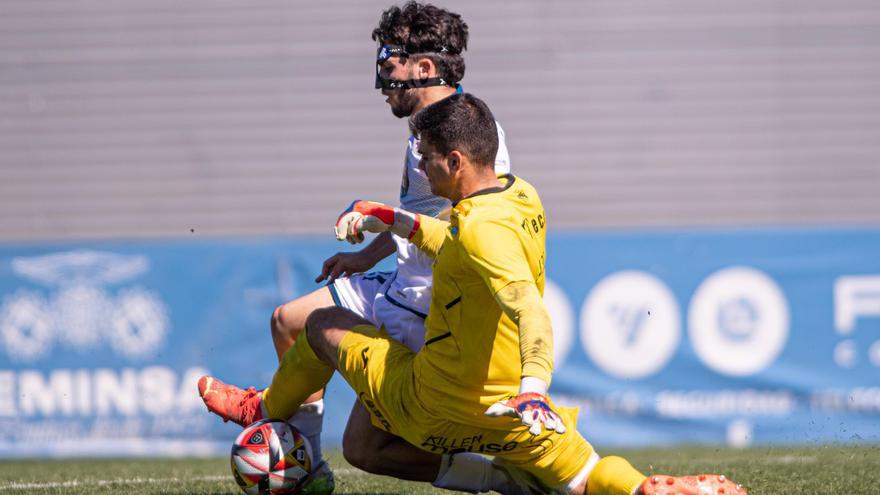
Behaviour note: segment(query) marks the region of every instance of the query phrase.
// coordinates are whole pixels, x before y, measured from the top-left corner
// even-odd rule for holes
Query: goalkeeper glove
[[[564,433],[566,429],[560,416],[553,410],[547,397],[543,394],[532,392],[525,392],[511,398],[497,402],[488,408],[484,414],[492,417],[504,416],[517,417],[521,419],[522,424],[529,427],[529,432],[536,436],[541,434],[542,428],[559,433]]]
[[[356,200],[338,217],[335,227],[337,240],[346,240],[353,245],[364,241],[363,231],[377,233],[389,231],[401,237],[409,239],[419,230],[419,216],[409,212],[380,203],[361,200]]]

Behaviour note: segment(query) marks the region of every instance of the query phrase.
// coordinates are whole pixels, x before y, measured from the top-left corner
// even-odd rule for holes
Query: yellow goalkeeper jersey
[[[414,369],[417,392],[424,408],[442,410],[449,420],[483,424],[489,428],[499,422],[483,416],[484,410],[493,403],[517,392],[522,374],[518,325],[503,313],[495,298],[496,293],[511,283],[524,281],[534,283],[542,295],[544,288],[546,218],[540,199],[534,187],[520,178],[509,175],[500,178],[503,187],[481,191],[454,204],[449,223],[427,218],[412,241],[435,256],[431,307],[426,320],[426,343],[415,359]],[[549,383],[551,370],[545,370],[542,377]]]

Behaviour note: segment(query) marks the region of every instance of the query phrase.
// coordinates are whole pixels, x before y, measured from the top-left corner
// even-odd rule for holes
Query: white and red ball
[[[281,495],[298,493],[303,487],[312,469],[312,451],[307,439],[296,428],[281,420],[264,419],[247,426],[236,439],[232,447],[231,458],[231,466],[234,478],[243,491],[250,495]]]

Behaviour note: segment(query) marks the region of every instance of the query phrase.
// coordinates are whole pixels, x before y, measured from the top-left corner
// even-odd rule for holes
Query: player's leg
[[[316,356],[323,362],[329,365],[334,369],[338,369],[338,348],[343,338],[352,328],[360,326],[373,326],[370,321],[350,310],[339,307],[321,308],[311,313],[306,321],[306,335],[310,346]]]
[[[334,300],[329,287],[325,286],[310,293],[279,306],[273,311],[270,326],[273,343],[280,363],[287,351],[301,334],[305,326],[306,319],[315,309],[334,306]],[[308,398],[303,405],[289,420],[308,440],[313,449],[313,459],[316,465],[323,462],[321,443],[321,435],[323,427],[323,388]]]
[[[441,456],[421,450],[398,437],[376,427],[372,424],[369,413],[360,401],[356,401],[352,408],[343,438],[343,455],[352,466],[370,473],[390,476],[401,479],[430,482],[436,480],[441,462]]]
[[[351,311],[340,307],[331,307],[314,310],[306,320],[305,338],[299,338],[284,356],[280,365],[273,378],[272,383],[262,394],[262,410],[267,417],[286,418],[295,413],[308,397],[325,386],[338,366],[337,349],[345,335],[354,327],[365,326],[372,328],[370,322]]]
[[[306,338],[299,338],[284,356],[274,375],[271,386],[261,391],[228,385],[212,377],[206,376],[199,379],[199,393],[209,410],[220,416],[226,421],[233,421],[243,426],[265,417],[285,419],[291,417],[307,398],[324,387],[332,376],[336,360],[334,348],[351,326],[369,325],[368,321],[347,310],[336,307],[319,309],[313,312],[307,320],[307,325],[315,323],[316,331],[306,330]],[[335,317],[340,321],[339,325],[326,323]],[[313,342],[317,349],[311,349]]]
[[[278,307],[273,313],[270,327],[273,341],[280,362],[286,352],[305,328],[306,320],[311,313],[318,309],[337,306],[348,309],[360,316],[372,321],[372,303],[378,292],[382,290],[386,281],[390,279],[391,273],[385,272],[374,272],[339,278],[328,285]],[[307,437],[312,447],[314,459],[319,464],[322,460],[321,435],[323,428],[323,388],[306,399],[306,401],[288,421]],[[280,378],[286,379],[284,374],[286,370],[294,372],[293,368],[285,367]]]
[[[354,405],[343,438],[343,455],[352,466],[370,473],[414,481],[431,482],[435,487],[474,493],[494,491],[507,495],[518,495],[536,493],[536,485],[530,475],[500,463],[496,463],[492,458],[473,453],[463,452],[452,455],[441,455],[422,450],[399,437],[391,434],[373,425],[369,413],[361,402],[357,401]]]
[[[520,493],[544,493],[581,495],[586,493],[587,481],[599,461],[599,457],[576,429],[577,410],[569,408],[556,408],[567,427],[564,433],[545,430],[535,437],[517,420],[506,418],[485,418],[483,406],[475,405],[473,420],[466,423],[437,420],[427,422],[429,429],[417,432],[414,438],[406,437],[416,444],[443,451],[452,447],[463,448],[476,453],[489,453],[496,456],[496,464],[501,468],[506,469],[513,479],[519,480]],[[599,493],[603,495],[634,495],[636,489],[645,477],[633,469],[630,474],[621,470],[615,472],[620,478],[613,481],[612,487],[620,491]],[[634,474],[636,479],[627,478]]]
[[[657,475],[649,477],[640,487],[636,495],[747,495],[745,489],[740,485],[728,479],[723,475],[705,474],[693,476],[673,476]]]
[[[280,363],[285,352],[289,349],[305,327],[306,318],[316,309],[334,306],[334,300],[329,287],[324,286],[308,294],[278,306],[272,314],[270,325],[272,340]]]
[[[504,494],[517,495],[535,492],[521,485],[523,478],[513,478],[508,470],[495,464],[491,458],[467,452],[451,455],[428,452],[413,445],[395,434],[415,427],[426,416],[402,389],[412,386],[412,361],[415,353],[393,338],[384,330],[361,325],[338,338],[332,338],[338,345],[325,349],[320,342],[312,342],[316,353],[330,352],[338,359],[336,367],[358,395],[359,401],[351,415],[343,442],[344,453],[353,465],[370,472],[413,480],[430,482],[438,487],[471,492],[499,491]],[[320,319],[333,324],[340,322],[338,318],[323,318],[323,315],[333,316],[334,309],[316,311],[314,318],[310,316],[308,336],[322,332]],[[373,409],[372,416],[363,406],[364,401]],[[349,321],[348,325],[353,328],[355,321]],[[379,429],[377,424],[382,424],[385,430]]]
[[[272,314],[270,325],[271,337],[280,363],[285,353],[301,334],[304,328],[306,319],[310,313],[316,309],[333,306],[334,302],[330,290],[325,286],[303,296],[276,307]],[[308,440],[312,447],[313,459],[316,465],[321,464],[323,460],[321,445],[321,435],[323,428],[323,388],[308,398],[300,408],[289,420]]]
[[[294,415],[307,398],[324,387],[332,376],[334,369],[331,365],[321,360],[310,347],[309,338],[299,338],[287,353],[273,377],[272,386],[257,392],[253,387],[246,389],[224,383],[213,376],[202,376],[198,383],[199,394],[209,411],[220,416],[224,421],[232,421],[242,426],[246,426],[258,420],[265,418],[287,419]]]
[[[678,476],[654,475],[646,478],[621,457],[610,456],[601,459],[592,471],[586,481],[586,486],[570,492],[575,495],[585,494],[590,495],[747,495],[744,488],[722,475],[713,474],[690,476]]]
[[[543,432],[547,437],[543,442],[550,440],[551,447],[535,457],[524,457],[518,452],[513,452],[512,460],[541,480],[547,492],[575,495],[747,495],[741,486],[727,479],[722,475],[672,476],[658,475],[647,477],[636,469],[625,458],[614,456],[600,458],[576,429],[576,414],[572,409],[560,409],[569,428],[565,433]],[[528,440],[530,433],[520,434],[518,441],[524,436],[527,443],[535,440]]]

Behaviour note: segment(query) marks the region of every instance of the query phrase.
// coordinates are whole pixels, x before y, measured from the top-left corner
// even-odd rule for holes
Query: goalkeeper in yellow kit
[[[358,243],[365,232],[389,231],[410,241],[435,259],[432,300],[426,323],[426,340],[421,352],[414,352],[353,313],[339,307],[316,310],[307,318],[306,339],[299,339],[285,355],[270,387],[261,393],[246,391],[205,376],[198,388],[209,410],[243,425],[263,417],[286,418],[312,393],[324,386],[336,369],[342,374],[369,411],[374,424],[424,450],[436,453],[472,452],[496,456],[535,480],[533,492],[602,495],[660,494],[745,495],[745,491],[720,475],[646,478],[621,457],[600,458],[576,429],[576,410],[554,406],[546,395],[552,373],[552,329],[543,301],[546,219],[538,194],[530,184],[515,176],[496,177],[493,166],[498,144],[494,118],[486,105],[470,94],[458,94],[431,105],[413,117],[411,126],[420,139],[421,166],[430,180],[432,192],[454,201],[449,222],[366,201],[357,201],[337,219],[337,237]]]

